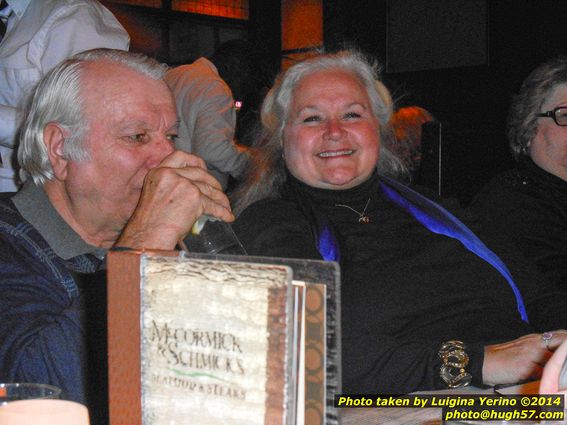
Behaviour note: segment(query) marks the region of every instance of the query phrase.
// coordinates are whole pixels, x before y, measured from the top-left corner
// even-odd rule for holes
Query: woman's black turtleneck
[[[281,199],[260,201],[247,208],[233,226],[250,255],[276,256],[300,258],[320,258],[315,242],[314,224],[309,221],[306,210],[314,209],[329,220],[340,244],[342,284],[343,390],[349,393],[400,393],[446,387],[439,377],[440,361],[437,354],[441,342],[458,338],[466,343],[471,360],[469,368],[477,384],[482,382],[482,366],[485,344],[514,339],[534,330],[520,319],[514,296],[507,282],[492,266],[464,248],[457,240],[431,232],[385,196],[379,188],[381,178],[375,176],[355,188],[337,191],[310,187],[290,176],[284,188]],[[368,202],[367,213],[371,220],[369,224],[358,223],[358,217]]]

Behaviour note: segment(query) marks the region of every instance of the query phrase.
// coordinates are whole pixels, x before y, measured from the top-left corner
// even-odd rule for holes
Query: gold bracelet
[[[472,380],[472,377],[465,369],[469,362],[469,355],[465,352],[466,346],[462,341],[452,340],[443,343],[438,353],[443,363],[440,369],[440,376],[449,388],[457,388],[466,386],[470,384]]]

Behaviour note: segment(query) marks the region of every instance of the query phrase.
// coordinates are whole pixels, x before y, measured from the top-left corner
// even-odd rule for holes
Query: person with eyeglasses
[[[518,94],[514,99],[508,116],[508,134],[511,150],[516,160],[515,168],[497,176],[477,194],[470,207],[483,221],[485,226],[495,232],[504,232],[550,281],[553,289],[558,293],[567,291],[567,56],[558,56],[539,66],[524,81]]]

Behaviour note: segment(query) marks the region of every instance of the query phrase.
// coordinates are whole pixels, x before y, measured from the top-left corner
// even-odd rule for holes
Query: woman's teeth
[[[323,157],[323,158],[339,156],[346,155],[351,155],[353,152],[353,150],[343,150],[339,151],[327,152],[322,152],[318,154],[319,157]]]

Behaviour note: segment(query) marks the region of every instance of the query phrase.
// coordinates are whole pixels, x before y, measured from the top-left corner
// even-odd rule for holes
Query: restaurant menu
[[[142,287],[142,397],[143,425],[184,423],[252,425],[293,423],[286,406],[291,398],[287,395],[290,369],[288,364],[291,335],[289,324],[291,317],[291,271],[285,267],[211,261],[164,261],[149,258],[146,263]]]

